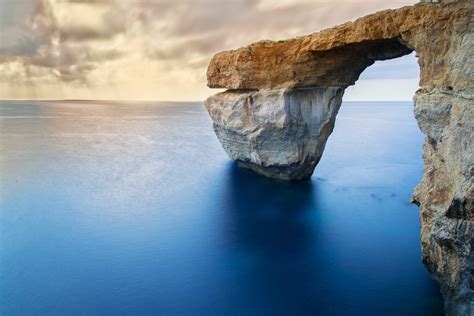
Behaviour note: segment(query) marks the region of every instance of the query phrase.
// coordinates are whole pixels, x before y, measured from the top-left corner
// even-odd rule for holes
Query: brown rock
[[[474,1],[445,1],[441,4],[423,3],[394,10],[383,11],[313,34],[284,41],[261,41],[236,50],[217,53],[210,62],[207,74],[209,87],[231,89],[208,98],[206,106],[213,121],[216,134],[229,156],[243,166],[269,177],[291,180],[310,177],[323,152],[325,143],[332,130],[344,89],[355,82],[363,70],[378,60],[394,58],[416,51],[420,68],[420,88],[415,97],[415,114],[419,127],[427,135],[423,147],[424,177],[415,190],[413,199],[420,206],[422,259],[431,274],[440,285],[448,315],[474,315],[474,96]]]
[[[463,48],[462,36],[471,30],[472,1],[461,1],[443,5],[437,5],[421,3],[414,6],[393,10],[386,10],[310,35],[283,41],[261,41],[239,49],[218,53],[212,59],[207,70],[208,86],[212,88],[245,89],[280,88],[316,86],[321,87],[353,85],[363,70],[377,61],[403,56],[415,50],[419,59],[421,74],[420,85],[430,89],[437,88],[451,87],[456,91],[464,91],[473,88],[473,83],[464,71],[463,61],[455,58],[455,51]]]

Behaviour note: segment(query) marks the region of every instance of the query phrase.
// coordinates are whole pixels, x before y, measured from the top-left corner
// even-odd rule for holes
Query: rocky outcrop
[[[425,163],[424,178],[414,191],[414,201],[420,205],[421,221],[422,256],[427,268],[440,285],[448,315],[474,315],[474,214],[474,191],[473,186],[474,164],[473,144],[474,94],[473,66],[474,62],[474,3],[470,1],[440,1],[441,3],[421,3],[413,6],[379,12],[318,33],[284,41],[261,41],[239,49],[219,53],[213,57],[208,68],[208,85],[213,88],[225,88],[229,90],[207,98],[205,104],[214,123],[214,130],[230,158],[238,161],[240,165],[267,176],[287,180],[302,179],[310,177],[323,152],[326,141],[332,130],[345,87],[355,83],[362,71],[376,61],[394,58],[416,51],[420,68],[420,88],[415,97],[415,116],[421,129],[427,136],[422,152]]]
[[[448,315],[474,315],[474,168],[474,137],[474,101],[454,94],[435,92],[430,94],[419,91],[415,97],[415,116],[421,129],[427,136],[423,146],[424,176],[421,182],[414,191],[414,200],[420,207],[422,259],[428,269],[437,280],[441,287]]]
[[[214,129],[221,143],[231,159],[237,160],[240,166],[251,169],[266,176],[288,180],[297,179],[302,179],[310,177],[322,154],[327,139],[333,129],[336,115],[342,102],[343,89],[337,88],[331,88],[279,89],[254,91],[229,91],[210,97],[206,102],[207,108],[214,122]]]

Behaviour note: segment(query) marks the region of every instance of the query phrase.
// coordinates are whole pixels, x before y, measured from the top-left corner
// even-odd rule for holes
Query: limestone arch
[[[386,10],[310,35],[284,41],[261,41],[236,50],[217,53],[210,62],[207,74],[209,87],[228,89],[207,99],[205,105],[212,119],[216,134],[230,158],[238,161],[240,165],[269,177],[291,180],[310,177],[323,152],[326,141],[331,133],[344,90],[355,82],[363,70],[378,60],[392,59],[416,51],[420,68],[420,88],[415,95],[415,117],[426,138],[423,148],[424,177],[414,192],[414,199],[420,206],[422,250],[423,261],[432,275],[439,283],[445,300],[447,314],[453,315],[468,315],[474,312],[474,242],[474,138],[472,134],[474,127],[474,2],[467,1],[444,1],[438,4],[424,3],[395,10]]]

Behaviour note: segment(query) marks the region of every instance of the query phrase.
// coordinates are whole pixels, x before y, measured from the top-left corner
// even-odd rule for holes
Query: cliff
[[[439,282],[445,301],[447,315],[474,315],[474,309],[474,209],[474,156],[473,152],[474,110],[474,83],[473,76],[474,54],[474,3],[470,1],[448,1],[440,4],[423,3],[394,10],[383,11],[313,34],[283,41],[261,41],[239,49],[215,54],[209,65],[207,75],[209,87],[229,89],[207,99],[205,104],[213,121],[216,134],[230,158],[238,161],[241,166],[270,177],[288,180],[304,179],[310,177],[322,155],[326,141],[332,131],[345,88],[355,83],[362,71],[376,61],[399,57],[416,51],[420,68],[420,87],[414,98],[416,119],[426,138],[423,148],[424,178],[415,190],[413,199],[420,206],[422,259],[431,274]]]

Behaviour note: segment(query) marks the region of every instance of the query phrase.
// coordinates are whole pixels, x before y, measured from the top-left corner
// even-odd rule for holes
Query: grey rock
[[[216,54],[210,62],[207,73],[209,87],[231,89],[208,98],[206,106],[213,121],[216,134],[230,158],[238,161],[240,165],[269,177],[287,180],[303,179],[310,177],[323,152],[326,141],[332,131],[345,87],[355,83],[361,72],[375,61],[398,57],[416,51],[420,68],[420,87],[414,98],[416,120],[426,137],[423,147],[424,177],[414,191],[413,200],[420,206],[422,259],[431,275],[439,283],[445,302],[446,315],[474,316],[474,113],[474,1],[459,0],[436,3],[423,3],[394,10],[383,11],[316,33],[284,41],[261,41],[239,49]]]
[[[336,87],[331,88],[291,89],[282,89],[251,91],[227,91],[212,96],[206,100],[205,105],[212,119],[215,132],[222,145],[230,158],[238,161],[240,166],[253,170],[265,176],[287,180],[303,179],[310,177],[323,152],[326,141],[333,129],[336,115],[342,102],[343,89]]]

